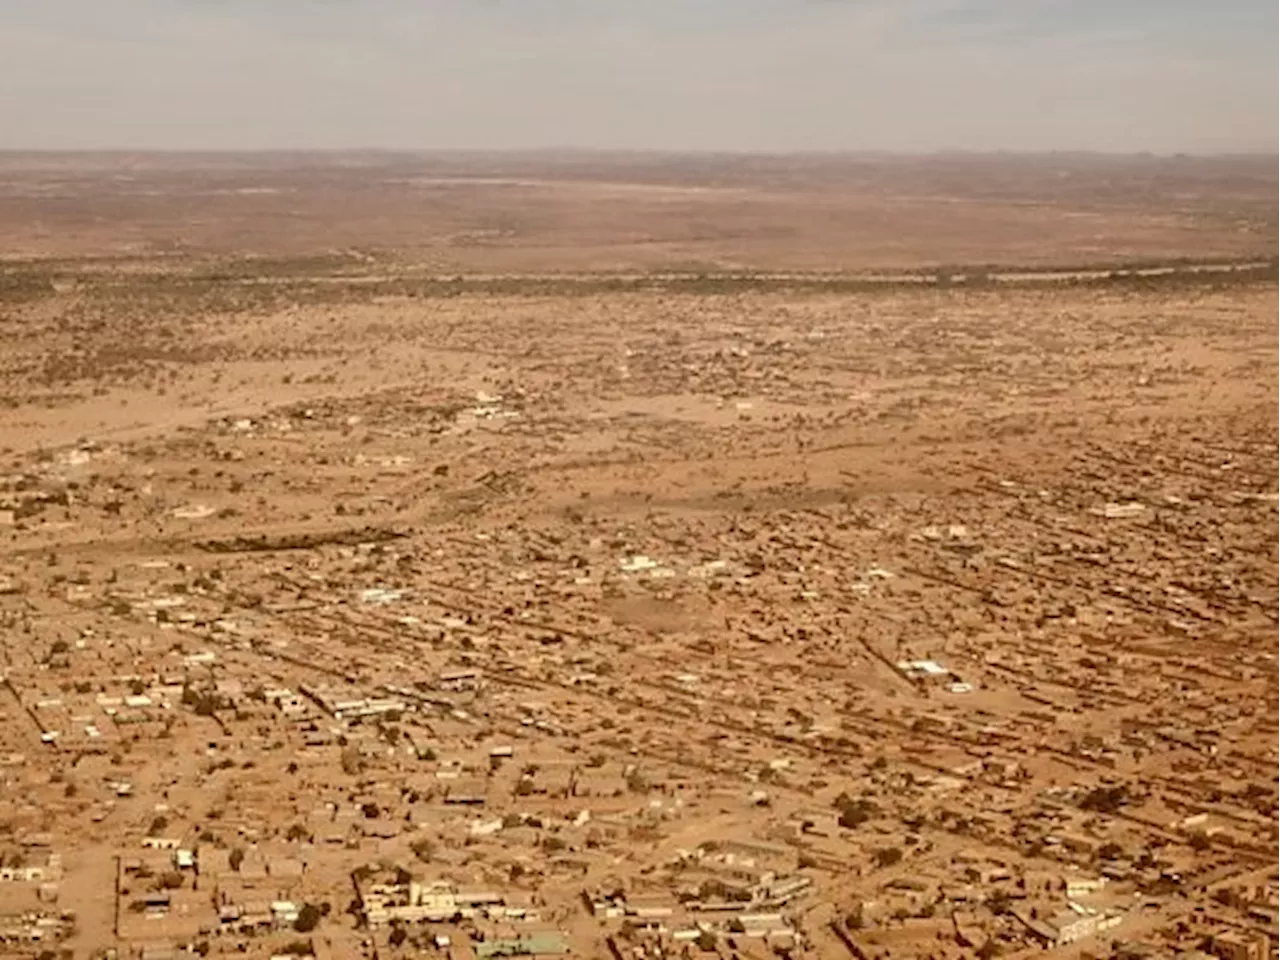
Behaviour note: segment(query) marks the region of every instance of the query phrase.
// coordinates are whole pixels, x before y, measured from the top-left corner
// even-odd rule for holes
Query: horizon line
[[[932,158],[961,157],[1042,157],[1067,156],[1118,158],[1200,159],[1219,158],[1259,158],[1280,156],[1280,146],[1223,150],[1114,150],[1083,148],[1022,149],[997,147],[984,149],[946,148],[923,149],[859,148],[776,150],[721,148],[547,146],[486,147],[393,147],[371,146],[330,147],[291,146],[247,147],[158,147],[154,146],[44,147],[2,146],[0,156],[46,155],[139,154],[194,156],[268,155],[275,154],[421,156],[458,154],[483,155],[536,155],[559,154],[637,156],[746,157],[795,158],[890,157]]]

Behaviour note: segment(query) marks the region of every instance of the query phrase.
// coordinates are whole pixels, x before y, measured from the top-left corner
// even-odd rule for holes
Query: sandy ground
[[[1113,871],[1116,880],[1079,909],[1117,926],[1053,954],[1077,957],[1127,935],[1170,950],[1208,942],[1228,929],[1275,936],[1250,910],[1274,895],[1277,341],[1274,267],[1219,274],[1111,275],[1138,257],[1269,258],[1248,165],[1147,169],[1143,202],[1100,187],[1136,170],[1076,168],[1094,186],[1045,188],[1045,167],[822,167],[805,173],[726,167],[717,179],[660,164],[582,171],[483,168],[464,186],[448,166],[378,160],[369,172],[157,166],[10,158],[0,204],[10,249],[47,258],[9,262],[0,294],[0,675],[0,851],[14,864],[62,858],[53,908],[75,912],[74,957],[161,942],[264,957],[299,938],[289,925],[258,939],[220,932],[214,905],[286,898],[333,907],[310,940],[323,956],[414,956],[357,922],[360,866],[528,898],[581,957],[603,956],[620,927],[583,911],[584,888],[667,899],[711,879],[753,891],[765,876],[803,876],[807,892],[781,906],[794,956],[841,956],[849,937],[871,956],[971,958],[979,948],[955,931],[977,928],[1009,957],[1040,950],[1000,898],[1048,917],[1067,909],[1066,881]],[[305,864],[301,874],[178,875],[170,915],[145,921],[136,893],[114,894],[120,869],[159,834],[187,848]],[[934,264],[1110,263],[1099,276],[949,284],[782,276],[788,269],[924,269]],[[449,246],[439,263],[490,272],[435,278],[410,195],[468,190],[484,200],[460,205],[450,231],[507,209],[497,240]],[[773,270],[775,277],[635,278],[589,272],[674,264],[680,257]],[[331,216],[338,247],[384,215],[375,262],[315,250],[316,225]],[[411,698],[375,722],[339,716],[329,686],[352,698]],[[768,955],[702,916],[722,957]],[[451,805],[448,783],[483,792],[482,808]],[[734,236],[671,240],[703,219]],[[0,885],[0,917],[37,896]],[[834,822],[853,797],[866,802],[865,825]],[[180,221],[190,249],[157,255]],[[1202,199],[1171,206],[1159,191],[1196,188]],[[844,243],[853,209],[877,226]],[[279,691],[312,690],[291,720]],[[299,202],[300,232],[269,221]],[[769,238],[752,247],[733,217]],[[1209,208],[1244,218],[1227,230]],[[136,892],[148,873],[119,875]]]

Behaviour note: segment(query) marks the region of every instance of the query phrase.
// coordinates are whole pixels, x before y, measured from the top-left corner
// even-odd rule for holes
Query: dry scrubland
[[[938,264],[1077,265],[1120,261],[1256,257],[1276,254],[1276,158],[1107,158],[1090,156],[903,158],[688,156],[584,154],[508,155],[73,155],[0,154],[0,249],[12,257],[114,257],[116,268],[132,259],[164,256],[171,267],[201,258],[252,255],[285,259],[262,270],[362,267],[369,256],[400,273],[492,272],[816,270],[859,271]]]
[[[923,161],[538,157],[6,157],[0,158],[0,396],[0,956],[164,957],[192,948],[211,956],[436,957],[1271,957],[1276,948],[1277,407],[1274,161],[978,158]]]

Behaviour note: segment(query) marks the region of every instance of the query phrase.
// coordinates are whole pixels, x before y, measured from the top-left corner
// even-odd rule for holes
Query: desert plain
[[[936,156],[772,157],[621,154],[7,154],[0,159],[0,957],[35,958],[295,957],[1135,958],[1269,959],[1277,948],[1277,185],[1275,157]]]

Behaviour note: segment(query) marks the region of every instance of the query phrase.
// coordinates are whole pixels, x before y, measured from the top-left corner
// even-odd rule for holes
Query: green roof
[[[478,958],[529,956],[550,955],[559,955],[569,952],[564,939],[558,932],[533,933],[524,937],[493,940],[475,943],[475,951]]]

